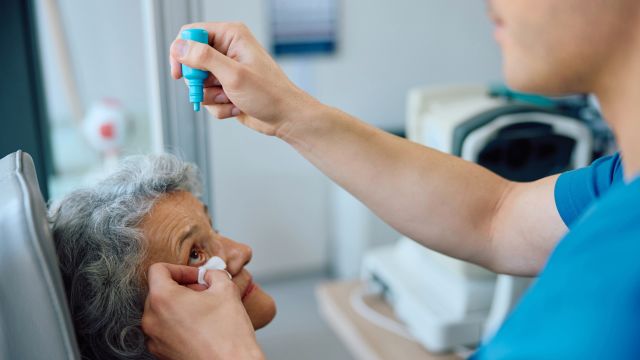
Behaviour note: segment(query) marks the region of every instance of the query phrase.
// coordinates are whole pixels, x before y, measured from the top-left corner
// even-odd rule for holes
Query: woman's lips
[[[238,273],[234,277],[233,281],[239,288],[242,292],[241,297],[241,301],[243,301],[254,291],[257,286],[253,281],[252,275],[247,271],[243,269]]]
[[[243,301],[252,293],[256,286],[254,282],[250,279],[248,285],[246,286],[244,291],[241,297],[241,301]]]

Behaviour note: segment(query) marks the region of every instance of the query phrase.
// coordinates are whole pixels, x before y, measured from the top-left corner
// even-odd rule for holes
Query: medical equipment
[[[226,263],[219,257],[215,256],[210,258],[206,263],[198,268],[198,283],[202,285],[210,285],[205,282],[204,276],[207,270],[222,270],[226,272],[230,279],[233,277],[226,270]]]
[[[592,126],[579,115],[589,113],[579,106],[587,106],[586,102],[518,95],[501,89],[490,91],[484,86],[433,88],[414,89],[409,93],[408,104],[407,133],[410,140],[417,142],[479,164],[511,180],[528,181],[586,165],[592,160],[594,149]],[[429,250],[407,238],[402,238],[394,245],[373,249],[364,256],[362,275],[371,290],[383,294],[393,307],[398,318],[403,321],[412,337],[434,352],[450,351],[463,346],[474,345],[491,336],[502,323],[532,280],[497,274],[476,266]]]
[[[193,108],[196,112],[200,110],[200,104],[203,99],[203,82],[208,76],[208,72],[199,69],[195,69],[182,64],[182,73],[187,82],[189,89],[189,97],[190,101],[193,105]],[[202,29],[186,29],[181,32],[181,38],[185,40],[189,40],[198,42],[208,44],[208,34],[206,30]]]

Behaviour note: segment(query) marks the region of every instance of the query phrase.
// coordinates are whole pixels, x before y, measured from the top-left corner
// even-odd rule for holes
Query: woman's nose
[[[239,243],[232,240],[223,236],[222,239],[224,250],[226,257],[227,270],[233,275],[239,273],[245,265],[249,263],[252,257],[252,249],[248,245]]]

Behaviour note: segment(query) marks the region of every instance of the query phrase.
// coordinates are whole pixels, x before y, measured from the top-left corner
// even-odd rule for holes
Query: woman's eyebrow
[[[210,215],[208,210],[208,206],[205,204],[203,204],[203,208],[208,220],[210,225],[213,226],[213,223]]]
[[[195,225],[190,225],[186,231],[181,235],[180,236],[176,244],[176,253],[181,253],[181,249],[182,247],[184,242],[191,236],[195,233],[199,226]]]

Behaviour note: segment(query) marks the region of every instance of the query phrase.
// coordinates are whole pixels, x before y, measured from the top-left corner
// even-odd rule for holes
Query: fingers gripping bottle
[[[200,104],[203,100],[203,82],[208,76],[208,72],[201,70],[192,68],[183,64],[181,65],[182,73],[187,82],[189,89],[189,101],[193,104],[193,108],[196,112],[200,110]],[[205,29],[186,29],[181,32],[181,38],[185,40],[189,40],[198,42],[208,44],[208,34]]]

